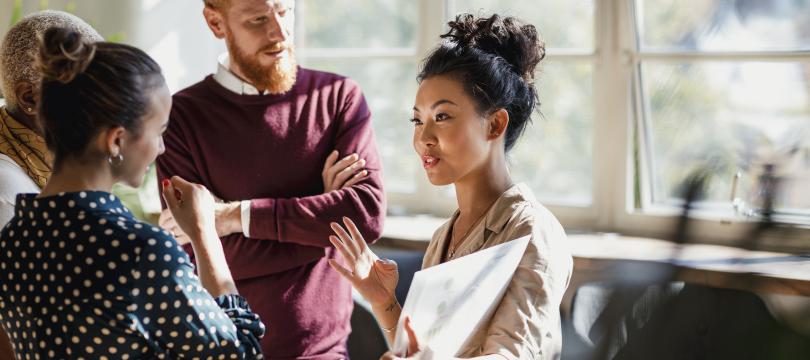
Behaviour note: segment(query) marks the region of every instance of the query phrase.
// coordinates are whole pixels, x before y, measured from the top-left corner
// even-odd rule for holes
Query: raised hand
[[[395,300],[394,293],[399,277],[397,264],[390,260],[382,260],[371,251],[355,225],[350,219],[343,217],[344,227],[337,223],[332,223],[331,227],[337,236],[332,235],[329,239],[332,244],[338,250],[345,261],[345,266],[334,260],[329,260],[330,265],[345,278],[350,281],[354,288],[374,307],[383,307]]]
[[[189,182],[177,176],[163,181],[163,197],[171,213],[173,220],[183,232],[191,237],[192,241],[208,230],[215,228],[214,198],[204,186]]]

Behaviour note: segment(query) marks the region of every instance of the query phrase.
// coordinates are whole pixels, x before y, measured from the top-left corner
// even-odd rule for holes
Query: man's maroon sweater
[[[267,359],[335,359],[345,357],[352,305],[350,284],[328,266],[327,259],[340,257],[329,243],[330,223],[346,216],[354,220],[367,241],[376,240],[381,235],[385,210],[385,202],[380,161],[373,135],[370,112],[360,89],[352,80],[333,74],[299,68],[296,85],[283,95],[241,95],[224,88],[211,76],[174,95],[169,127],[164,137],[166,152],[157,159],[159,179],[176,175],[204,185],[216,196],[226,201],[251,200],[249,238],[240,233],[222,238],[226,257],[239,291],[268,327],[262,346]],[[326,157],[335,148],[342,157],[356,152],[365,161],[370,176],[351,187],[325,193],[321,174]]]

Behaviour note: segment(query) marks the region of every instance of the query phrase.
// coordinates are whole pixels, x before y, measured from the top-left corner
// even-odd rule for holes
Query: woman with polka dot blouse
[[[163,358],[261,359],[259,340],[264,333],[264,326],[242,297],[238,295],[214,227],[213,198],[205,188],[177,177],[163,181],[163,195],[179,226],[191,237],[197,261],[199,278],[186,253],[166,231],[138,221],[109,190],[118,182],[138,187],[148,167],[164,149],[161,136],[167,125],[171,99],[158,65],[141,50],[121,44],[85,42],[77,32],[56,27],[45,32],[39,61],[43,76],[39,114],[49,149],[54,153],[54,172],[41,194],[22,194],[17,197],[15,216],[0,234],[0,323],[10,335],[17,358],[107,358],[112,359]]]

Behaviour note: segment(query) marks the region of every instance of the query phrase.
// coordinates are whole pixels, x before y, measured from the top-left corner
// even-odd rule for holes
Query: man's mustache
[[[284,50],[291,48],[291,44],[290,44],[283,42],[279,42],[281,43],[277,43],[262,47],[259,51],[260,52],[276,52]]]

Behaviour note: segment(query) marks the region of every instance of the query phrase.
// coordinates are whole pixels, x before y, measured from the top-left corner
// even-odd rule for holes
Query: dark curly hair
[[[122,44],[86,41],[77,30],[55,27],[45,31],[41,44],[38,64],[42,74],[41,87],[41,100],[39,104],[39,122],[43,128],[47,145],[54,155],[54,167],[58,168],[65,159],[72,156],[81,156],[94,136],[106,129],[120,126],[139,135],[143,117],[148,111],[150,90],[165,84],[159,65],[144,52],[134,47]]]
[[[500,109],[505,109],[509,115],[509,122],[505,136],[505,151],[511,150],[531,119],[532,113],[539,104],[539,99],[534,84],[535,68],[545,56],[545,44],[539,37],[536,28],[513,17],[502,17],[496,14],[489,17],[476,18],[471,14],[461,14],[448,23],[450,30],[440,37],[444,40],[424,61],[421,70],[417,78],[419,82],[431,77],[441,75],[452,76],[463,84],[464,89],[476,102],[479,113],[486,116]]]

